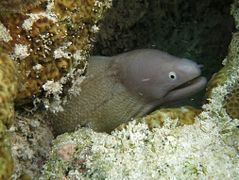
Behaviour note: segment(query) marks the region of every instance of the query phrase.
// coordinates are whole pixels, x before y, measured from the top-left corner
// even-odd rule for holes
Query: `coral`
[[[202,111],[193,107],[187,106],[180,106],[182,107],[174,108],[163,108],[155,111],[149,115],[140,119],[139,122],[144,123],[146,123],[149,127],[151,129],[155,127],[160,127],[164,125],[164,120],[168,118],[175,121],[177,126],[185,125],[189,125],[194,123],[194,117],[200,113]],[[161,126],[158,126],[159,125]]]
[[[236,72],[237,72],[239,55],[239,49],[238,51],[239,43],[239,34],[238,32],[233,35],[233,37],[232,41],[229,47],[229,52],[227,58],[223,61],[224,67],[211,78],[208,84],[206,96],[207,98],[211,98],[212,95],[211,95],[213,88],[221,86],[228,84],[227,80],[228,81],[230,82],[229,77]],[[239,81],[235,74],[234,80],[235,78],[234,82],[229,85],[227,85],[227,94],[226,94],[222,103],[228,114],[233,118],[239,118],[239,88]],[[231,11],[234,17],[236,23],[236,27],[238,27],[238,1],[235,1],[233,5],[232,6],[232,11]]]
[[[16,96],[16,104],[22,104],[26,102],[31,102],[35,104],[39,101],[44,102],[47,106],[51,97],[60,101],[60,95],[62,91],[68,89],[63,89],[63,84],[74,84],[74,76],[80,76],[85,72],[86,66],[86,59],[93,45],[95,35],[99,29],[99,21],[103,16],[104,12],[111,6],[111,0],[71,0],[67,1],[61,0],[18,0],[8,1],[4,0],[0,2],[0,103],[0,179],[9,179],[13,168],[12,158],[10,148],[13,152],[15,173],[12,178],[24,178],[36,176],[39,174],[42,165],[47,156],[47,152],[52,138],[51,133],[48,126],[33,115],[29,117],[22,114],[21,109],[16,117],[17,121],[9,132],[8,128],[13,124],[14,112],[13,102]],[[51,89],[58,85],[58,91]],[[8,138],[11,131],[12,139]],[[18,86],[15,85],[18,81]],[[28,108],[24,105],[23,108]],[[16,75],[16,68],[18,73]],[[12,148],[10,143],[12,141]]]
[[[37,102],[39,95],[41,101],[50,106],[49,99],[41,99],[42,89],[45,97],[59,99],[69,86],[63,86],[67,83],[73,84],[73,88],[69,89],[68,93],[76,93],[77,86],[82,82],[86,66],[86,59],[92,46],[96,32],[100,32],[94,53],[108,55],[117,54],[126,50],[145,47],[155,47],[179,56],[198,60],[204,64],[208,77],[222,66],[217,60],[225,56],[233,26],[232,19],[229,15],[229,5],[233,0],[199,2],[180,0],[169,2],[164,1],[132,0],[126,1],[114,0],[114,7],[105,19],[103,28],[99,29],[99,21],[106,10],[110,5],[110,0],[68,0],[42,0],[26,1],[18,0],[10,1],[2,0],[0,4],[0,46],[16,63],[19,73],[20,88],[18,94],[18,103],[24,103],[25,99],[32,98]],[[239,46],[239,33],[234,33],[224,67],[210,80],[207,90],[207,103],[203,105],[203,111],[198,115],[199,110],[187,107],[161,109],[144,118],[133,121],[110,134],[98,133],[83,128],[73,133],[61,135],[54,141],[54,145],[48,160],[44,167],[44,171],[41,179],[124,179],[125,177],[133,179],[157,179],[161,178],[194,179],[207,178],[226,179],[236,179],[239,175],[239,162],[238,157],[239,147],[238,112]],[[28,179],[32,176],[38,177],[43,163],[47,157],[52,135],[47,125],[36,115],[25,116],[17,114],[17,122],[10,130],[13,136],[12,147],[15,163],[15,173],[13,178],[24,178]],[[1,50],[0,61],[0,104],[0,179],[8,179],[12,170],[12,160],[10,152],[10,142],[7,130],[12,123],[13,111],[13,100],[16,94],[16,79],[12,62]],[[238,0],[232,5],[232,13],[238,28]],[[82,76],[75,82],[76,75]],[[59,108],[57,102],[55,107]]]
[[[224,86],[226,86],[226,85],[228,81],[228,77],[230,77],[233,72],[236,72],[237,55],[237,51],[236,47],[238,47],[239,46],[238,39],[238,35],[236,32],[233,37],[232,41],[229,48],[229,53],[227,57],[223,62],[224,66],[220,71],[213,75],[213,76],[208,83],[207,87],[206,96],[205,94],[206,99],[210,99],[213,95],[212,94],[213,89],[217,87]],[[230,116],[234,118],[239,117],[237,113],[238,113],[237,108],[239,111],[237,104],[238,100],[237,93],[237,89],[238,83],[233,82],[235,83],[228,85],[227,84],[227,94],[224,95],[224,99],[223,102],[221,102],[226,109]]]
[[[233,87],[231,91],[226,97],[224,101],[224,106],[227,112],[232,118],[236,118],[239,119],[239,84],[237,81],[237,84]]]
[[[82,70],[81,75],[84,71],[86,64],[86,59],[94,41],[94,37],[98,29],[98,21],[102,18],[105,11],[109,8],[111,3],[110,0],[104,0],[100,1],[96,0],[89,0],[85,1],[71,0],[67,1],[61,0],[46,0],[42,1],[36,1],[31,5],[29,6],[30,0],[23,3],[24,8],[21,8],[17,11],[8,10],[11,12],[4,15],[0,15],[0,35],[1,45],[7,53],[11,54],[11,56],[17,64],[19,75],[20,88],[18,93],[17,100],[22,103],[26,99],[32,101],[33,98],[41,93],[43,85],[48,81],[59,81],[63,76],[70,79],[76,71]],[[0,8],[6,6],[10,3],[6,1],[1,1]],[[13,1],[11,5],[12,7],[15,3],[20,6],[21,1]],[[60,82],[65,83],[70,81],[65,79]]]
[[[152,128],[160,127],[164,126],[165,120],[166,119],[170,119],[174,121],[176,126],[189,125],[194,123],[194,118],[202,111],[193,107],[187,106],[181,106],[183,107],[171,108],[161,108],[144,117],[136,119],[136,122],[139,123],[144,123],[148,125],[149,129],[154,129]],[[121,130],[127,126],[127,123],[124,123],[117,128],[117,130]]]
[[[37,5],[46,0],[12,0],[10,1],[6,0],[2,0],[0,4],[0,13],[2,16],[10,13],[22,11],[24,9],[29,9],[27,8],[35,6]]]
[[[13,163],[11,154],[10,143],[9,143],[10,141],[9,136],[6,131],[6,128],[0,120],[0,165],[1,163],[0,170],[0,179],[9,179],[12,173],[13,169]]]
[[[10,139],[9,134],[7,130],[13,122],[14,114],[14,106],[13,102],[15,97],[16,97],[17,91],[17,74],[15,66],[13,62],[5,53],[0,50],[0,179],[9,179],[11,175],[13,167],[13,165],[10,148]]]
[[[207,121],[206,123],[197,121],[192,125],[187,125],[178,127],[174,125],[173,121],[169,118],[167,125],[160,128],[154,128],[151,132],[146,124],[139,124],[134,121],[129,123],[126,128],[120,131],[115,131],[110,135],[94,132],[89,129],[81,129],[73,133],[59,136],[54,142],[53,150],[48,161],[45,166],[42,179],[129,179],[199,179],[216,178],[221,179],[228,178],[237,179],[238,175],[239,160],[237,156],[237,151],[232,147],[226,144],[221,138],[220,132],[221,128],[214,122]],[[67,158],[63,159],[59,152],[62,152],[62,148],[67,152],[71,152]],[[72,146],[76,149],[71,151]]]

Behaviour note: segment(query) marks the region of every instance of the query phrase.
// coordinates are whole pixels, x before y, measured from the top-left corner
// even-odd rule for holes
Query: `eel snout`
[[[198,92],[202,90],[206,87],[207,81],[208,80],[204,77],[202,76],[198,76],[194,78],[193,78],[190,80],[173,89],[167,93],[165,97],[164,96],[164,101],[167,102],[174,101],[186,98],[192,96]]]

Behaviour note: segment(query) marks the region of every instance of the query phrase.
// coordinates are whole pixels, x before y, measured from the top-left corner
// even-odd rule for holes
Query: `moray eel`
[[[83,126],[89,127],[97,131],[109,132],[121,124],[130,120],[131,118],[143,116],[159,105],[189,97],[201,90],[206,86],[206,78],[200,76],[201,72],[200,68],[195,62],[185,59],[181,59],[161,51],[152,49],[140,49],[135,50],[111,57],[98,56],[94,56],[89,59],[89,64],[86,79],[81,83],[80,95],[70,97],[64,107],[64,111],[50,115],[55,134],[73,131],[76,127]]]

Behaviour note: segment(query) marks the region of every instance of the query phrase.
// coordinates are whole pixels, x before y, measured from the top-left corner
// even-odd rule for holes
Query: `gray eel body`
[[[54,114],[50,114],[49,117],[51,119],[55,134],[60,134],[66,132],[74,131],[77,127],[82,126],[89,127],[97,131],[109,132],[121,124],[128,121],[132,118],[142,116],[150,111],[157,106],[163,103],[174,101],[191,96],[205,87],[206,81],[205,77],[199,77],[201,73],[200,69],[195,62],[175,57],[158,50],[145,49],[136,50],[111,57],[97,56],[90,57],[89,65],[85,80],[81,84],[80,95],[70,97],[64,107],[64,111]],[[177,88],[190,81],[192,81],[181,88]]]

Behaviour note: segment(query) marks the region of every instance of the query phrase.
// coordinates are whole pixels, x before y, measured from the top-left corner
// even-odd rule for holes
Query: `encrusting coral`
[[[223,86],[228,80],[228,78],[232,73],[237,71],[237,67],[236,63],[237,63],[239,57],[238,50],[239,45],[238,41],[239,37],[239,33],[238,32],[233,35],[233,38],[229,48],[229,52],[227,58],[223,61],[224,67],[212,77],[208,84],[207,90],[206,97],[209,98],[211,97],[212,89],[219,86]],[[224,99],[223,104],[224,107],[229,115],[233,118],[239,118],[239,78],[236,78],[235,82],[229,86],[228,86],[227,90],[228,92]],[[238,16],[238,6],[239,2],[237,1],[236,0],[232,6],[232,8],[231,12],[234,17],[236,24],[237,22],[236,27],[238,28],[239,17]]]
[[[238,47],[238,33],[234,34],[234,37],[230,46],[230,52],[226,59],[224,61],[224,66],[220,71],[213,75],[213,76],[208,83],[206,95],[205,95],[208,100],[212,97],[212,90],[217,87],[222,86],[228,81],[228,77],[236,70],[233,68],[237,66],[235,66],[235,62],[237,59],[237,51],[236,47]],[[238,82],[235,82],[235,83],[227,87],[227,96],[226,94],[222,103],[228,114],[233,118],[239,118],[238,110],[239,106],[238,107],[239,100],[237,94],[238,96]]]
[[[17,11],[10,11],[0,15],[0,35],[1,45],[5,51],[9,53],[14,61],[16,61],[19,73],[20,88],[18,93],[17,100],[21,102],[26,99],[31,98],[41,93],[43,85],[49,81],[58,81],[62,84],[66,83],[66,79],[72,77],[77,68],[78,76],[84,73],[86,62],[86,58],[91,48],[94,41],[94,37],[98,30],[98,21],[102,18],[104,13],[110,6],[111,2],[108,0],[97,1],[99,0],[89,0],[85,1],[71,0],[67,1],[61,0],[44,0],[40,1],[34,1],[33,5],[29,5],[28,1],[22,2],[24,7]],[[2,1],[2,8],[8,4],[6,1]],[[63,76],[68,77],[63,80],[59,81]],[[16,0],[17,6],[21,4]]]
[[[210,119],[206,121],[196,120],[195,124],[188,126],[177,126],[175,121],[169,118],[164,118],[164,123],[163,127],[150,130],[146,124],[133,121],[128,124],[125,129],[114,131],[111,135],[102,133],[96,133],[89,129],[80,129],[73,133],[60,135],[54,142],[53,150],[45,166],[41,179],[126,179],[136,179],[140,178],[145,179],[170,179],[211,178],[227,178],[236,179],[238,175],[239,160],[237,156],[237,150],[223,141],[220,134],[221,128],[218,124]]]
[[[157,110],[144,117],[136,119],[136,122],[139,123],[144,123],[148,125],[149,129],[158,128],[164,126],[165,120],[166,119],[168,118],[174,121],[176,126],[189,125],[193,124],[195,122],[194,118],[201,112],[201,110],[190,106],[181,106],[183,107],[171,108],[160,108],[160,110]],[[121,130],[126,127],[128,123],[125,123],[117,127],[117,130]]]
[[[11,154],[11,143],[7,129],[12,125],[14,117],[14,98],[16,97],[17,91],[17,72],[15,66],[15,65],[11,59],[1,50],[0,51],[0,179],[9,179],[11,175],[13,168],[13,164]]]
[[[44,1],[45,0],[10,0],[12,1],[6,0],[2,0],[0,4],[0,8],[1,10],[0,14],[5,14],[5,15],[10,13],[22,11],[24,9],[26,9],[30,7],[30,6],[32,7],[37,5]]]

